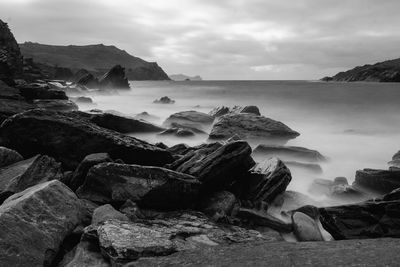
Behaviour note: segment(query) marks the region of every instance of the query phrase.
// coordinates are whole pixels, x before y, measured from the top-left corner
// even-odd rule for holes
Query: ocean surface
[[[110,95],[91,95],[95,105],[80,105],[81,110],[93,109],[112,110],[132,116],[145,111],[157,117],[151,121],[159,125],[171,114],[178,111],[193,110],[207,113],[216,106],[257,105],[264,116],[281,121],[302,135],[290,141],[286,145],[301,146],[318,151],[329,158],[329,162],[321,164],[323,174],[310,173],[303,171],[292,170],[292,181],[288,188],[307,193],[307,189],[314,178],[332,179],[339,176],[347,177],[350,183],[354,180],[356,170],[366,168],[388,169],[387,163],[400,148],[400,84],[390,83],[331,83],[308,81],[189,81],[182,82],[166,81],[135,81],[131,83],[132,90]],[[207,136],[200,136],[193,138],[172,138],[151,134],[134,136],[153,143],[162,141],[168,145],[183,143],[191,145],[207,142]],[[166,95],[177,101],[173,104],[153,104],[154,100]],[[253,148],[258,144],[252,143]]]

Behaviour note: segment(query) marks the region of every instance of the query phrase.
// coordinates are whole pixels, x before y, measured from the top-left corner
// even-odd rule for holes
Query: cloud
[[[97,43],[112,44],[149,61],[156,61],[169,73],[199,74],[208,79],[316,79],[358,65],[399,57],[398,47],[400,42],[400,18],[397,14],[400,7],[399,0],[348,0],[339,2],[331,0],[298,0],[294,1],[272,0],[156,0],[149,1],[137,0],[16,0],[0,0],[0,18],[8,22],[19,42],[30,41],[53,44],[90,44]]]

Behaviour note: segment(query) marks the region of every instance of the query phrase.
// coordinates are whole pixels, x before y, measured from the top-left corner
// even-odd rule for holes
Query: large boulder
[[[105,221],[112,219],[123,221],[129,221],[128,217],[120,212],[114,209],[110,204],[106,204],[95,209],[93,213],[92,222],[92,224],[98,224]]]
[[[176,113],[175,113],[171,115],[167,118],[163,124],[163,126],[167,128],[180,126],[182,128],[195,128],[201,130],[205,130],[213,123],[214,119],[213,117],[205,113],[200,112],[196,111],[184,111]]]
[[[400,169],[385,170],[366,169],[362,170],[357,170],[355,180],[353,184],[356,187],[360,187],[367,190],[383,194],[386,194],[400,187]]]
[[[43,155],[44,156],[38,155],[26,160],[20,161],[4,168],[0,169],[0,204],[5,197],[10,195],[24,190],[27,188],[35,185],[41,183],[56,179],[59,180],[62,178],[61,164],[56,162],[53,158]]]
[[[34,104],[28,103],[22,100],[10,99],[0,99],[0,124],[9,117],[14,115],[31,109],[35,109],[36,107]]]
[[[232,108],[222,106],[214,108],[211,112],[210,110],[209,115],[210,115],[216,118],[230,113],[248,113],[257,115],[261,115],[258,107],[256,106],[247,106],[243,107],[239,106],[235,106]]]
[[[49,85],[42,83],[33,83],[24,85],[18,87],[21,95],[26,99],[28,100],[39,99],[55,99],[68,100],[68,97],[67,97],[65,92],[61,90],[50,89]]]
[[[123,89],[130,89],[129,83],[126,77],[125,76],[125,70],[122,66],[118,65],[116,65],[113,67],[99,79],[99,83],[100,87],[108,89],[108,88]]]
[[[197,150],[188,153],[180,159],[168,166],[170,168],[176,171],[189,174],[197,177],[202,183],[203,188],[207,193],[224,189],[244,174],[255,164],[251,156],[251,148],[247,142],[243,141],[237,141],[223,145],[219,144],[211,144]]]
[[[60,247],[65,237],[69,235],[80,222],[80,203],[78,199],[72,191],[59,181],[55,180],[31,187],[22,192],[16,194],[7,199],[0,207],[0,266],[51,266],[52,262]]]
[[[316,150],[311,150],[303,147],[289,146],[285,146],[269,145],[261,144],[256,147],[253,152],[254,156],[273,157],[271,156],[278,157],[284,161],[295,161],[316,162],[326,161],[326,158]]]
[[[277,141],[286,142],[290,139],[296,138],[299,134],[299,133],[291,129],[286,125],[281,122],[262,116],[246,113],[242,113],[238,114],[229,114],[219,117],[213,127],[209,136],[210,139],[227,139],[236,135],[242,139],[264,139],[272,141]]]
[[[24,157],[29,157],[36,153],[41,153],[49,155],[62,162],[67,169],[75,169],[85,156],[90,154],[102,152],[108,153],[113,159],[121,159],[127,163],[146,165],[159,166],[172,162],[173,158],[169,152],[158,148],[143,141],[108,130],[86,121],[68,116],[64,113],[41,110],[32,110],[17,115],[11,118],[2,124],[0,128],[0,143],[5,146],[16,150],[21,153]]]
[[[305,214],[301,212],[294,212],[292,216],[293,226],[294,233],[298,240],[301,241],[324,241],[322,234],[316,221],[312,218]]]
[[[3,147],[0,146],[0,168],[10,165],[23,160],[23,157],[17,152],[13,150]]]
[[[322,225],[332,236],[335,240],[348,239],[379,238],[386,237],[400,237],[400,201],[380,201],[376,202],[372,201],[365,202],[356,204],[322,208],[319,209],[320,215],[320,220]]]
[[[167,169],[155,167],[150,167],[112,163],[102,163],[91,168],[83,185],[78,189],[77,193],[79,197],[90,200],[97,203],[123,203],[129,199],[139,204],[139,206],[152,209],[169,210],[182,209],[191,207],[196,203],[200,187],[200,182],[195,178],[189,175],[172,171]]]

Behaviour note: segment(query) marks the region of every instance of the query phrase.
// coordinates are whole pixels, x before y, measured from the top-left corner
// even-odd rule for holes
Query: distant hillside
[[[326,77],[321,80],[328,81],[342,81],[353,82],[357,81],[378,82],[400,82],[400,58],[398,59],[390,60],[374,64],[375,65],[367,65],[355,67],[356,68],[343,72],[341,72],[332,77]]]
[[[169,76],[170,79],[176,81],[183,81],[187,80],[194,81],[201,81],[202,79],[201,77],[197,75],[198,76],[189,76],[182,74],[173,74]]]
[[[157,63],[144,61],[140,58],[132,56],[125,51],[121,50],[114,46],[106,46],[102,44],[97,45],[77,46],[73,45],[65,46],[47,45],[29,42],[27,42],[19,45],[21,50],[22,55],[26,58],[32,58],[36,62],[42,63],[54,66],[66,67],[76,71],[83,68],[93,72],[104,73],[112,67],[119,64],[125,68],[127,78],[130,80],[169,80],[168,76]]]

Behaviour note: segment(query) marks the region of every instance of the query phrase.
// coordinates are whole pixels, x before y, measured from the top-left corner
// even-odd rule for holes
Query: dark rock
[[[0,168],[2,168],[15,163],[23,160],[23,157],[17,152],[13,150],[3,147],[0,146]]]
[[[320,215],[320,220],[324,229],[328,231],[336,240],[347,239],[379,238],[386,237],[400,237],[400,201],[383,201],[377,202],[369,201],[367,202],[350,205],[322,208],[319,209]]]
[[[28,84],[21,86],[18,87],[20,93],[24,98],[28,100],[41,99],[53,99],[68,100],[68,98],[65,93],[64,91],[58,90],[50,89],[49,85],[45,83],[44,84],[40,83],[30,83],[32,84]]]
[[[69,235],[81,221],[80,214],[79,202],[74,193],[59,181],[55,180],[31,187],[22,192],[16,194],[7,199],[0,207],[0,249],[2,252],[0,259],[0,266],[51,266],[52,261],[65,237]]]
[[[128,217],[120,212],[114,209],[110,204],[106,204],[95,209],[93,213],[92,222],[92,224],[98,224],[107,220],[113,219],[121,221],[129,221]]]
[[[308,205],[318,206],[320,203],[306,195],[295,191],[290,191],[288,190],[277,196],[274,200],[269,207],[269,210],[273,209],[277,210],[276,214],[280,214],[281,211],[286,211],[295,210],[301,207]]]
[[[83,184],[86,178],[86,176],[90,168],[98,164],[106,162],[112,162],[112,160],[110,157],[107,153],[97,153],[95,154],[91,154],[85,157],[76,169],[72,176],[70,184],[70,188],[75,191],[76,190]]]
[[[127,89],[130,89],[129,83],[127,78],[125,76],[125,70],[122,66],[118,65],[116,65],[113,67],[99,79],[99,85],[103,88]]]
[[[248,113],[258,115],[260,116],[261,115],[259,110],[257,106],[244,106],[246,107],[235,106],[232,108],[231,108],[223,106],[215,108],[208,114],[216,118],[230,113]]]
[[[24,99],[20,94],[19,90],[16,88],[8,86],[8,85],[1,80],[0,81],[0,99],[5,99],[20,100],[24,100]]]
[[[326,158],[317,151],[315,150],[311,150],[306,148],[293,146],[287,146],[265,145],[259,145],[254,149],[253,154],[257,156],[262,156],[269,157],[274,156],[279,158],[284,161],[288,161],[297,160],[309,162],[317,162],[326,161]]]
[[[134,116],[135,119],[138,119],[148,121],[158,121],[160,118],[154,115],[152,115],[147,112],[143,112],[141,113],[140,113]]]
[[[400,187],[400,170],[385,170],[363,169],[365,170],[360,170],[356,172],[356,176],[353,185],[356,187],[360,187],[364,189],[379,193],[386,194]]]
[[[0,169],[0,195],[6,193],[15,193],[20,192],[28,188],[37,184],[49,181],[55,179],[60,180],[63,174],[62,174],[60,166],[61,164],[56,162],[54,159],[47,156],[43,156],[37,155],[35,157],[15,163],[4,168]]]
[[[185,111],[181,112],[175,113],[169,116],[163,124],[164,127],[172,127],[189,128],[201,130],[205,129],[213,123],[214,119],[213,117],[207,114],[201,112],[195,111]]]
[[[88,200],[84,199],[79,199],[80,203],[82,218],[81,224],[84,226],[86,226],[90,225],[92,221],[92,217],[95,209],[96,209],[100,206]]]
[[[197,177],[202,183],[203,189],[208,192],[213,192],[224,189],[231,184],[237,179],[246,173],[254,164],[254,162],[250,155],[251,153],[251,148],[247,142],[242,141],[238,141],[221,146],[212,144],[197,150],[188,153],[180,159],[168,166],[170,168],[176,171],[189,174]]]
[[[37,108],[39,108],[54,111],[63,111],[61,112],[73,111],[78,110],[78,106],[73,102],[69,100],[58,100],[60,99],[45,100],[39,99],[41,100],[34,100],[33,102]]]
[[[348,185],[348,181],[346,177],[336,177],[333,182],[334,185]]]
[[[85,156],[90,154],[103,152],[108,153],[113,159],[121,159],[125,162],[135,164],[159,166],[169,163],[173,160],[172,155],[168,152],[151,145],[143,141],[108,130],[82,120],[68,116],[63,113],[40,110],[33,110],[27,112],[21,113],[6,121],[0,128],[0,135],[1,143],[5,146],[16,150],[21,153],[24,157],[29,157],[36,153],[40,153],[47,154],[62,162],[67,169],[75,169]]]
[[[95,89],[99,88],[99,82],[97,78],[95,78],[93,74],[89,73],[84,74],[84,71],[81,70],[79,74],[79,71],[75,76],[80,78],[76,79],[76,84],[86,86],[84,87]]]
[[[398,151],[392,158],[392,160],[388,163],[391,167],[395,167],[400,168],[400,151]]]
[[[250,209],[240,208],[237,215],[238,217],[251,223],[258,226],[264,226],[269,227],[279,232],[291,232],[293,229],[292,224],[288,223],[285,222],[262,211],[258,211]]]
[[[14,115],[31,109],[35,109],[37,107],[34,105],[21,100],[7,99],[0,99],[0,124],[9,117]]]
[[[209,136],[210,139],[227,139],[237,134],[242,139],[265,139],[285,142],[290,139],[296,138],[299,134],[298,132],[294,131],[281,122],[270,119],[263,116],[258,116],[253,114],[243,113],[238,114],[229,114],[219,117],[213,127]]]
[[[160,142],[153,144],[157,147],[161,148],[162,149],[166,149],[166,151],[169,147],[165,144],[161,142]]]
[[[307,191],[314,195],[325,196],[332,199],[347,203],[352,202],[357,202],[369,199],[369,195],[362,191],[358,188],[348,185],[347,179],[344,177],[337,177],[334,181],[323,179],[315,179]]]
[[[75,248],[66,255],[63,260],[57,267],[111,267],[110,263],[103,257],[97,244],[93,244],[92,242],[86,240],[82,240]]]
[[[209,196],[204,198],[201,202],[201,206],[202,206],[201,210],[206,214],[216,219],[222,218],[226,216],[230,216],[233,209],[236,203],[236,199],[235,195],[230,192],[226,191],[221,191],[213,193]]]
[[[124,214],[132,221],[137,221],[138,219],[142,219],[146,217],[142,214],[142,213],[137,204],[129,199],[118,209]]]
[[[188,129],[176,128],[170,128],[166,130],[165,130],[159,134],[161,135],[173,135],[179,137],[191,137],[195,135],[196,134],[192,131]]]
[[[154,100],[153,103],[162,104],[174,104],[175,102],[176,101],[171,99],[167,96],[163,96],[165,97],[162,97],[159,99]]]
[[[245,106],[245,107],[241,109],[240,113],[248,113],[257,115],[261,115],[258,107],[256,106]]]
[[[389,201],[400,200],[400,188],[394,190],[393,191],[388,194],[387,194],[383,197],[383,201]]]
[[[167,151],[171,152],[173,154],[185,155],[188,151],[189,153],[190,147],[187,145],[182,143],[173,146],[167,149]]]
[[[305,214],[301,212],[295,212],[292,216],[294,234],[295,234],[299,241],[324,241],[323,237],[315,220]]]
[[[250,170],[248,175],[244,176],[242,180],[239,180],[240,194],[240,198],[252,201],[254,203],[264,202],[271,203],[277,196],[285,191],[292,178],[290,171],[280,159],[276,158],[271,158],[269,159],[257,164]]]
[[[169,210],[189,208],[193,206],[197,200],[200,184],[194,177],[162,168],[110,163],[102,163],[91,168],[83,185],[78,189],[77,193],[79,197],[93,201],[97,203],[122,203],[129,199],[138,203],[140,207],[163,210]]]

